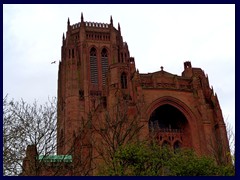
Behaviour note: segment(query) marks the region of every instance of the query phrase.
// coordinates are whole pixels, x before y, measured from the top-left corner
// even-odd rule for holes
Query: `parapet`
[[[84,22],[86,27],[90,27],[103,28],[108,28],[109,26],[110,25],[106,23],[102,23],[90,22],[86,22],[88,21]],[[71,26],[73,30],[74,29],[80,28],[80,23],[81,25],[80,21],[79,23],[74,24]]]

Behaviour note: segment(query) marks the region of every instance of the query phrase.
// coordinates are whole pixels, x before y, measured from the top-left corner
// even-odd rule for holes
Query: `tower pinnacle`
[[[112,16],[111,14],[110,21],[110,25],[113,25],[113,21]]]
[[[68,31],[70,28],[70,21],[68,16],[67,27]]]
[[[65,40],[65,36],[63,32],[63,35],[62,40],[64,41]]]
[[[118,31],[121,33],[120,23],[118,23]]]
[[[84,20],[83,13],[81,11],[81,22],[85,21]]]
[[[67,21],[68,27],[70,25],[70,21],[68,16],[68,23]]]

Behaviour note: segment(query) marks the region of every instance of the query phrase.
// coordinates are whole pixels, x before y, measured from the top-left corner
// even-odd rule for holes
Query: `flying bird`
[[[55,64],[56,62],[57,61],[53,61],[52,63],[51,61],[51,64]]]

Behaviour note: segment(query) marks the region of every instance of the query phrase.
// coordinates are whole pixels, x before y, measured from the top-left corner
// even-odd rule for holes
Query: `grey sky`
[[[28,102],[33,102],[35,98],[39,103],[44,103],[48,97],[57,96],[57,82],[58,64],[51,64],[51,62],[60,60],[61,56],[62,33],[66,33],[67,27],[67,18],[70,17],[70,23],[73,24],[80,22],[81,11],[84,14],[84,21],[109,23],[111,14],[115,28],[119,21],[123,38],[128,44],[131,56],[135,57],[136,66],[141,73],[153,72],[160,70],[160,66],[164,66],[164,70],[174,74],[181,75],[183,68],[183,62],[188,60],[191,61],[193,67],[200,67],[208,74],[210,83],[213,87],[218,96],[224,117],[235,129],[235,5],[201,5],[110,5],[23,5],[3,5],[3,97],[7,94],[12,98],[18,100],[22,98]]]

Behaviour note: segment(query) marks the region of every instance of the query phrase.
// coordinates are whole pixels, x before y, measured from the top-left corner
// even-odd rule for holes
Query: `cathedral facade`
[[[180,148],[190,148],[195,150],[198,155],[209,155],[221,148],[222,152],[229,151],[226,129],[217,95],[209,84],[208,77],[201,68],[193,67],[190,61],[183,62],[183,71],[181,75],[177,75],[164,71],[164,67],[160,67],[159,71],[148,73],[140,73],[135,66],[135,59],[130,54],[127,43],[123,41],[120,25],[116,29],[113,25],[113,20],[111,16],[110,23],[98,23],[85,21],[82,13],[80,23],[70,25],[69,18],[67,24],[67,33],[62,36],[61,59],[59,63],[58,80],[58,103],[57,136],[57,155],[71,155],[69,161],[71,165],[63,168],[67,172],[66,175],[83,175],[83,168],[90,167],[101,161],[100,150],[107,150],[107,138],[109,135],[114,138],[114,134],[112,121],[120,121],[124,119],[125,124],[121,126],[120,131],[127,131],[126,137],[130,136],[142,140],[155,139],[160,146],[166,145],[173,149]],[[28,150],[37,153],[33,146]],[[73,170],[73,166],[77,167],[78,171]],[[45,169],[39,174],[46,174]],[[93,156],[98,158],[89,161]],[[91,175],[94,171],[85,172]],[[134,129],[136,122],[138,129]],[[104,145],[102,139],[106,141]],[[128,132],[136,132],[136,134]]]

